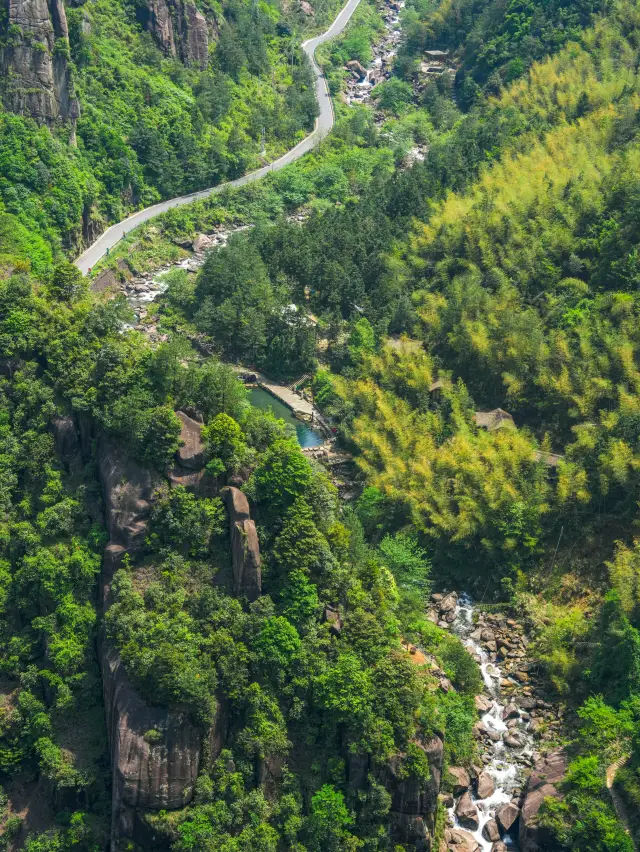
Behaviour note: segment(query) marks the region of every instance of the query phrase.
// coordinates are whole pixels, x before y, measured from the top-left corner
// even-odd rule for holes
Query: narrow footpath
[[[637,852],[638,848],[631,830],[628,816],[624,802],[615,788],[614,784],[617,771],[629,760],[629,755],[625,754],[607,767],[606,774],[606,786],[609,791],[616,813],[626,832],[629,836]]]
[[[315,76],[315,89],[319,110],[319,114],[312,133],[274,162],[234,180],[200,191],[161,202],[137,212],[104,231],[100,237],[75,260],[76,267],[85,275],[122,237],[124,231],[130,231],[147,221],[173,208],[206,198],[218,193],[231,186],[240,186],[259,180],[271,172],[280,170],[301,157],[318,145],[333,127],[335,120],[333,107],[326,80],[315,60],[315,51],[318,46],[340,34],[346,26],[359,4],[361,0],[348,0],[329,28],[324,33],[302,43],[301,47],[309,59]]]

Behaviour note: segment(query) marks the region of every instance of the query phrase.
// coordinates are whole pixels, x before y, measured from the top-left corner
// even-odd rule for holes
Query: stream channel
[[[479,849],[488,852],[500,841],[509,849],[518,850],[516,829],[526,768],[532,766],[535,750],[533,729],[535,723],[529,710],[547,705],[534,695],[537,691],[531,682],[526,661],[526,641],[518,624],[505,616],[489,614],[477,610],[469,597],[452,593],[432,604],[431,617],[459,638],[478,663],[484,684],[484,693],[475,699],[480,718],[474,727],[474,734],[479,742],[482,762],[466,793],[463,781],[457,790],[457,796],[448,811],[449,830],[460,830],[472,835]]]

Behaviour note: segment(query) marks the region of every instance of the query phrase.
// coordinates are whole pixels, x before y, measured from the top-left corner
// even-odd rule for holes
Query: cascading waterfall
[[[528,764],[534,753],[533,737],[529,730],[529,718],[527,713],[515,712],[511,704],[507,705],[501,699],[500,684],[505,674],[497,662],[493,662],[479,640],[477,627],[474,621],[474,605],[469,597],[464,595],[459,598],[451,628],[478,662],[486,689],[489,708],[481,717],[481,722],[487,733],[484,749],[484,770],[495,782],[495,790],[490,797],[480,799],[472,794],[473,802],[477,808],[479,817],[479,828],[473,831],[461,824],[455,812],[455,806],[449,809],[449,816],[454,827],[463,829],[473,835],[481,849],[490,852],[494,843],[483,835],[483,829],[490,820],[494,819],[499,808],[517,798],[522,787],[524,766]],[[516,839],[508,834],[502,837],[502,841],[509,849],[518,849]],[[506,706],[512,707],[509,713],[513,718],[508,720],[504,718]],[[509,735],[510,744],[505,744],[504,735]],[[518,741],[519,745],[513,745],[514,740]]]

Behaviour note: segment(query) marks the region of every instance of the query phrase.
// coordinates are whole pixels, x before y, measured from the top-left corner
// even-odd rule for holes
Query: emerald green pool
[[[252,405],[263,410],[271,409],[276,417],[294,426],[299,444],[304,448],[308,448],[320,446],[324,440],[322,433],[302,421],[295,418],[289,408],[266,391],[261,388],[252,388],[249,393],[249,400]]]

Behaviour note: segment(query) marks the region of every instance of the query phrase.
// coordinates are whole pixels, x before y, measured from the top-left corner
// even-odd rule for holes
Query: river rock
[[[367,71],[358,60],[351,60],[346,63],[346,67],[355,74],[357,74],[360,80],[364,80],[367,75]]]
[[[193,241],[193,248],[194,252],[198,253],[203,251],[209,247],[211,243],[211,238],[205,235],[201,234],[197,234]]]
[[[491,848],[491,852],[508,852],[507,846],[501,841],[497,841],[499,842],[494,843]]]
[[[446,613],[454,610],[457,606],[458,600],[458,596],[456,592],[452,592],[448,594],[441,600],[439,605],[440,613]]]
[[[476,695],[474,698],[475,707],[479,713],[485,713],[492,709],[492,702],[486,697],[482,695]]]
[[[455,812],[459,822],[466,828],[470,828],[473,831],[477,831],[479,824],[479,815],[478,810],[472,800],[469,792],[465,792],[458,801],[455,808]]]
[[[503,711],[502,717],[504,721],[511,719],[519,717],[519,713],[518,709],[514,704],[510,703],[511,704],[506,705]]]
[[[451,829],[448,841],[448,850],[452,850],[452,852],[478,852],[480,846],[472,834],[460,829]]]
[[[515,824],[519,817],[520,811],[518,807],[512,803],[507,803],[498,809],[495,817],[501,832],[503,835],[509,832]]]
[[[500,841],[500,832],[496,819],[491,819],[483,826],[482,833],[483,838],[489,842]]]
[[[470,776],[468,772],[465,768],[457,766],[450,766],[447,771],[449,775],[453,777],[453,793],[455,797],[461,795],[468,790],[471,782]]]
[[[537,815],[545,797],[560,798],[560,793],[557,786],[563,780],[567,766],[567,757],[564,751],[558,750],[537,761],[525,787],[524,798],[521,815],[519,839],[522,852],[535,852],[538,848],[543,848],[548,841],[544,830],[537,825]]]
[[[483,771],[478,776],[476,783],[476,787],[477,797],[480,799],[486,799],[493,795],[495,791],[495,783],[492,777],[488,773]]]
[[[503,741],[507,747],[516,749],[522,747],[523,742],[519,734],[510,732],[503,736]]]

